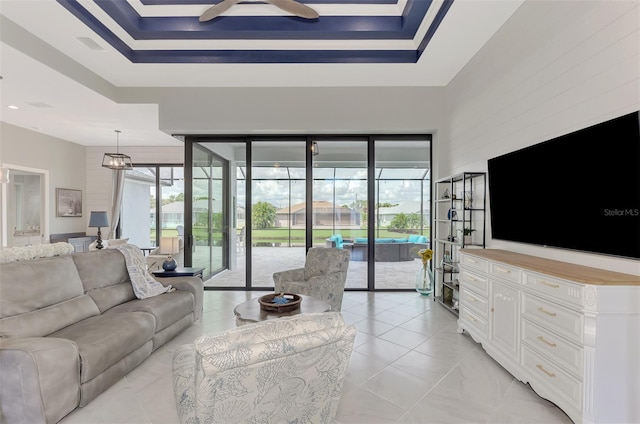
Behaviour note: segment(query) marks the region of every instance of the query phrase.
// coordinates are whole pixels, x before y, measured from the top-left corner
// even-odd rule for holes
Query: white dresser
[[[576,423],[640,423],[640,277],[499,250],[462,249],[460,260],[460,306],[458,332],[465,331],[497,361],[519,380],[529,384],[542,397],[554,402]]]

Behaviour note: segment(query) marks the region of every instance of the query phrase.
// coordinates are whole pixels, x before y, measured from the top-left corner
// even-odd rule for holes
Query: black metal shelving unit
[[[454,314],[458,315],[458,298],[459,284],[458,280],[459,264],[459,249],[464,248],[484,248],[486,241],[486,172],[464,172],[435,181],[434,218],[434,233],[433,237],[435,281],[436,285],[434,299]],[[465,236],[465,229],[471,230],[469,235]]]

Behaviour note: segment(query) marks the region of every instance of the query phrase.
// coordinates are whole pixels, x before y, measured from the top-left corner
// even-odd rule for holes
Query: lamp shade
[[[167,254],[171,255],[179,252],[179,237],[162,237],[160,241],[160,254]]]
[[[107,212],[105,211],[91,211],[89,225],[89,227],[109,227]]]

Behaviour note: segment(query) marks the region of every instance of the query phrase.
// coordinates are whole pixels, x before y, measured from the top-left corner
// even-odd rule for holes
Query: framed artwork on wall
[[[58,188],[56,190],[56,205],[57,217],[82,217],[82,190]]]

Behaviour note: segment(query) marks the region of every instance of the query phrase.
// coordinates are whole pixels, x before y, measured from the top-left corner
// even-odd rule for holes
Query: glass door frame
[[[185,224],[184,235],[185,241],[184,246],[184,258],[185,266],[193,266],[193,252],[195,247],[194,243],[193,228],[193,154],[194,144],[200,144],[207,141],[199,137],[187,137],[185,140],[185,164],[184,168],[185,188],[184,220]],[[211,151],[207,151],[209,163],[218,162],[222,164],[222,199],[221,226],[220,230],[222,235],[222,258],[221,266],[215,270],[209,269],[208,275],[203,275],[204,280],[229,268],[229,231],[230,219],[228,211],[228,206],[230,203],[230,190],[229,161],[223,158]],[[208,230],[210,243],[211,239],[211,216],[212,212],[209,208]],[[209,257],[209,265],[213,265]]]
[[[422,134],[358,134],[338,135],[334,134],[274,135],[185,135],[185,164],[191,164],[193,159],[193,143],[244,143],[246,155],[246,192],[245,219],[247,228],[251,228],[251,199],[252,193],[250,181],[252,181],[251,174],[252,153],[251,144],[255,142],[268,141],[306,140],[306,191],[305,198],[308,206],[306,215],[305,242],[305,252],[313,245],[313,155],[312,148],[314,141],[354,140],[367,142],[367,205],[375,205],[376,197],[376,171],[375,142],[380,141],[424,141],[428,143],[430,166],[433,170],[433,135],[429,133]],[[192,228],[192,166],[185,166],[185,264],[191,264],[191,251],[193,247]],[[412,289],[375,288],[375,249],[372,244],[367,251],[367,288],[345,288],[351,291],[408,291]],[[246,275],[250,276],[252,271],[251,256],[251,230],[245,234],[246,264]],[[224,201],[227,206],[223,208],[228,241],[229,221],[228,211],[230,177],[226,171],[225,175],[228,179],[224,185],[225,195]],[[376,221],[376,213],[367,213],[367,238],[375,241]],[[265,289],[252,287],[251,277],[246,279],[244,287],[230,287],[231,290],[246,290]],[[431,203],[429,207],[431,211],[433,207],[432,201],[433,180],[429,187]],[[227,259],[230,247],[226,240],[224,244]],[[433,217],[431,213],[429,226],[433,227]]]

